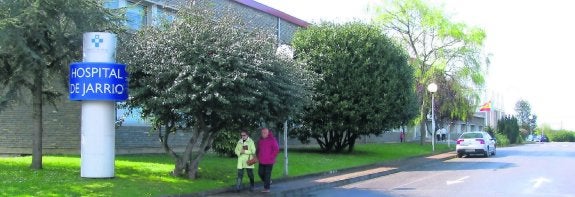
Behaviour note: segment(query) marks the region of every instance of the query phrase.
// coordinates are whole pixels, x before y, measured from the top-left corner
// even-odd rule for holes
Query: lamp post
[[[533,135],[533,130],[531,124],[532,126],[533,117],[534,119],[533,115],[529,115],[528,118],[529,120],[528,127],[530,134],[531,137],[534,142],[535,137]]]
[[[448,147],[449,148],[451,148],[450,143],[451,140],[450,135],[451,131],[450,129],[453,124],[453,122],[450,122],[450,124],[448,126],[447,136],[448,140],[447,139]]]
[[[431,104],[431,109],[432,113],[431,117],[432,123],[432,150],[434,153],[435,149],[435,140],[436,136],[435,129],[435,124],[434,107],[434,94],[437,90],[438,86],[434,83],[432,83],[427,86],[427,90],[430,92],[431,92],[432,97]]]
[[[285,120],[284,125],[284,134],[283,132],[284,144],[283,146],[284,150],[284,177],[288,177],[288,146],[287,142],[288,138],[288,122],[290,118],[288,117],[289,118]],[[280,58],[289,59],[293,59],[294,57],[294,51],[292,47],[288,45],[282,44],[276,49],[276,55],[280,56]],[[280,30],[278,29],[278,42],[279,40],[279,34]],[[278,26],[279,28],[279,19],[278,21]]]

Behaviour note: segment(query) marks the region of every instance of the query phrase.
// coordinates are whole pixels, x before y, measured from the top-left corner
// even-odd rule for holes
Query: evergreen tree
[[[520,134],[519,127],[519,126],[517,122],[517,118],[513,116],[506,116],[504,117],[498,121],[497,132],[502,134],[506,136],[511,144],[519,143],[520,141],[519,136],[520,138],[519,132]]]
[[[43,122],[42,111],[45,101],[55,104],[60,97],[66,94],[64,90],[67,86],[68,65],[73,61],[81,61],[81,49],[84,32],[104,31],[121,32],[121,18],[111,10],[104,8],[101,1],[97,0],[0,0],[0,112],[8,107],[12,103],[20,101],[32,101],[33,119],[35,126],[33,137],[32,163],[30,168],[37,169],[42,169],[42,144]]]
[[[414,117],[417,111],[416,98],[413,89],[413,70],[407,63],[407,56],[404,50],[387,37],[376,27],[356,22],[352,22],[340,25],[331,23],[322,23],[297,32],[294,36],[293,43],[296,59],[308,65],[309,69],[321,76],[321,80],[317,82],[314,88],[315,93],[311,105],[307,106],[303,118],[303,127],[292,133],[303,142],[308,142],[309,138],[315,139],[323,151],[331,151],[340,152],[346,148],[350,151],[354,149],[355,141],[361,136],[378,135],[387,130],[399,127]]]

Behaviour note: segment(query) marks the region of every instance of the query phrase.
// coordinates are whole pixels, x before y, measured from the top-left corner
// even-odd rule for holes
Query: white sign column
[[[83,62],[79,63],[74,63],[70,65],[70,100],[75,100],[82,101],[81,134],[81,177],[90,178],[114,178],[115,152],[115,101],[127,100],[127,74],[125,70],[125,65],[115,63],[116,43],[116,35],[111,33],[103,32],[89,32],[83,34]]]
[[[115,103],[112,101],[82,101],[82,108],[81,133],[81,177],[100,178],[114,177],[115,172]],[[83,62],[100,62],[115,63],[116,41],[116,35],[109,33],[102,33],[93,32],[89,33],[85,33],[83,37]]]

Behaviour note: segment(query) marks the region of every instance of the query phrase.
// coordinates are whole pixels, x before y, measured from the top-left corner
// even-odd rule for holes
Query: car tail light
[[[477,139],[475,140],[480,142],[480,144],[485,144],[485,141],[482,139]]]
[[[465,141],[462,139],[458,139],[456,143],[457,144],[461,144],[461,142]]]

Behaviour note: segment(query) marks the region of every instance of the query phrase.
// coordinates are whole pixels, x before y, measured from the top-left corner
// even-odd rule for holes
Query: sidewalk
[[[234,187],[200,193],[180,196],[211,196],[224,197],[231,196],[247,196],[251,197],[262,196],[304,196],[308,193],[327,188],[336,187],[357,182],[375,178],[403,171],[416,169],[421,166],[435,162],[439,162],[453,158],[457,155],[453,152],[442,153],[429,156],[417,157],[381,163],[372,165],[364,166],[329,172],[296,177],[285,178],[273,180],[270,193],[262,193],[261,191],[263,186],[260,184],[256,184],[256,188],[254,192],[248,192],[249,186],[244,185],[244,190],[238,193],[234,192]]]

